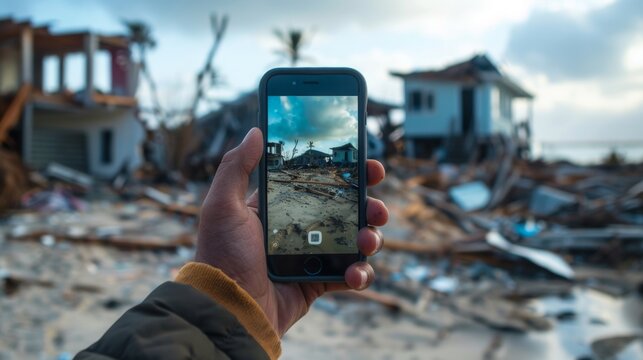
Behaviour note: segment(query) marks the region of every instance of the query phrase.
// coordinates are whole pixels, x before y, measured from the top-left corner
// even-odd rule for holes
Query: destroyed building
[[[358,156],[357,148],[350,143],[346,143],[346,144],[336,147],[331,148],[332,152],[332,162],[335,164],[352,164],[357,162]]]
[[[248,92],[231,101],[221,102],[219,108],[197,118],[195,127],[199,143],[195,151],[189,155],[189,162],[192,167],[206,166],[205,164],[217,163],[227,151],[239,144],[245,135],[253,126],[257,126],[257,122],[258,100],[255,92]]]
[[[137,118],[137,101],[134,96],[137,84],[137,69],[131,58],[128,37],[121,35],[104,35],[88,31],[70,32],[52,32],[47,25],[36,25],[30,22],[9,18],[0,20],[0,143],[20,154],[24,163],[38,170],[52,163],[56,163],[103,178],[111,177],[123,169],[133,169],[141,163],[137,149],[144,136],[144,128]]]
[[[377,135],[367,129],[367,153],[369,158],[382,159],[397,155],[402,154],[404,130],[401,117],[397,122],[393,120],[393,112],[402,108],[398,105],[385,102],[369,97],[367,105],[367,124],[376,124],[378,132]]]
[[[517,155],[526,156],[530,149],[531,103],[533,96],[500,70],[485,54],[437,70],[417,71],[406,73],[392,72],[392,75],[399,77],[404,81],[404,92],[406,113],[404,126],[406,155],[409,157],[426,158],[433,156],[441,149],[443,159],[454,162],[468,161],[475,151],[487,152],[495,138],[502,137],[515,142]],[[514,110],[514,102],[525,99],[527,110],[525,117],[518,119]]]
[[[268,142],[266,146],[267,146],[266,155],[266,162],[268,169],[279,169],[283,167],[284,163],[284,158],[282,154],[282,149],[283,145],[282,143]]]
[[[295,157],[288,161],[288,166],[324,166],[328,164],[331,158],[331,155],[317,150],[309,149],[300,155]]]

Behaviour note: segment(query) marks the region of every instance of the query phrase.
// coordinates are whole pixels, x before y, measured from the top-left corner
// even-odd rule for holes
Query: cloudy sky
[[[268,141],[275,142],[283,141],[285,145],[286,157],[290,158],[295,140],[299,140],[296,153],[300,154],[307,150],[309,141],[313,141],[314,149],[328,154],[332,154],[331,148],[343,145],[350,142],[356,147],[358,134],[357,123],[358,109],[356,96],[270,96],[268,102]]]
[[[122,29],[121,18],[146,20],[153,28],[159,46],[149,55],[150,68],[158,80],[162,101],[168,106],[180,107],[189,102],[196,70],[201,66],[211,41],[207,15],[211,12],[227,13],[232,21],[215,63],[226,83],[212,95],[225,99],[255,87],[262,73],[271,67],[286,64],[273,53],[277,45],[271,31],[275,28],[299,27],[313,30],[314,35],[305,53],[314,59],[313,66],[350,66],[359,69],[367,78],[371,96],[395,102],[402,102],[401,81],[388,75],[390,70],[407,70],[440,67],[469,57],[476,53],[486,52],[505,70],[537,96],[534,105],[534,136],[538,140],[600,139],[604,140],[641,139],[643,132],[643,0],[464,0],[442,1],[420,0],[334,0],[318,1],[274,0],[185,0],[85,0],[1,0],[0,13],[52,23],[54,29],[65,30],[88,28],[105,32],[115,32]]]

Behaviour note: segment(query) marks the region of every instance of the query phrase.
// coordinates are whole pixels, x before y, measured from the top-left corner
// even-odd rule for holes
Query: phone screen
[[[356,240],[359,228],[358,153],[358,96],[298,96],[268,96],[267,107],[267,141],[266,145],[268,254],[274,255],[327,254],[353,254],[357,253]]]

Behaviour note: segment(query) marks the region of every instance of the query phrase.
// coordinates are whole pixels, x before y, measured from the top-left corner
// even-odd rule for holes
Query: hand
[[[225,154],[203,205],[198,234],[196,260],[217,267],[234,280],[255,299],[264,311],[280,337],[308,311],[314,300],[329,291],[367,288],[374,279],[374,270],[367,262],[360,262],[353,264],[345,271],[345,283],[274,283],[268,278],[264,244],[263,227],[258,214],[258,198],[256,190],[246,201],[249,176],[258,164],[263,152],[263,139],[260,129],[252,128],[239,146]],[[383,243],[381,234],[375,227],[369,226],[359,230],[357,244],[361,252],[368,256],[375,254],[381,249]],[[367,198],[367,221],[370,225],[379,226],[384,225],[388,219],[388,212],[384,204],[379,199]],[[368,160],[367,165],[367,185],[375,185],[383,179],[385,174],[383,166],[375,160]]]

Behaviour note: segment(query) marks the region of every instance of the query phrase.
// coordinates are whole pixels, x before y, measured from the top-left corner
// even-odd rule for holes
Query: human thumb
[[[214,179],[205,203],[216,203],[220,205],[229,204],[233,204],[244,205],[250,175],[260,161],[263,151],[263,140],[261,130],[255,127],[248,132],[242,142],[236,147],[225,154],[218,168]]]

